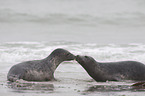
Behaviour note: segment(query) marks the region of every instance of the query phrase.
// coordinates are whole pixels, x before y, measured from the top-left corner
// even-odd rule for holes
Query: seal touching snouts
[[[75,56],[68,51],[64,49],[59,48],[55,50],[49,55],[49,56],[41,60],[36,60],[23,62],[15,65],[11,67],[11,68],[8,73],[7,78],[10,81],[15,81],[19,79],[21,79],[29,81],[49,81],[54,80],[54,75],[53,75],[55,70],[61,62],[66,61],[74,60],[75,58]]]
[[[133,61],[127,61],[113,62],[109,62],[103,63],[95,61],[92,57],[88,56],[81,56],[77,55],[76,57],[76,61],[82,66],[93,79],[97,81],[110,81],[127,80],[145,80],[145,65],[139,62]]]

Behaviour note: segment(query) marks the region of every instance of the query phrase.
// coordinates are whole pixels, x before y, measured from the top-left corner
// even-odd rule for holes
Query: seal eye
[[[88,58],[88,56],[85,56],[85,58]]]
[[[67,55],[66,53],[66,56],[70,56],[69,52]]]

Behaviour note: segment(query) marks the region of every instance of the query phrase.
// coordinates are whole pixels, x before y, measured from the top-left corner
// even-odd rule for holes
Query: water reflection
[[[145,81],[139,81],[141,82],[134,83],[132,86],[134,89],[141,90],[145,90]]]
[[[12,91],[15,92],[20,93],[24,93],[29,91],[33,92],[31,91],[35,91],[40,92],[38,91],[43,92],[50,92],[50,93],[54,91],[54,85],[49,82],[8,82],[7,84],[8,88],[13,89]]]
[[[87,92],[116,92],[129,91],[135,91],[133,92],[140,91],[145,91],[145,87],[143,88],[144,87],[140,88],[142,87],[136,87],[129,85],[95,85],[90,87],[86,90],[84,91]]]

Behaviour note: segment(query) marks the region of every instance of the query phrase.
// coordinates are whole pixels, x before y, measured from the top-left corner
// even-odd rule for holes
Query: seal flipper
[[[139,81],[141,82],[134,83],[132,86],[145,86],[145,81]]]
[[[9,81],[14,82],[20,79],[18,78],[21,76],[15,75],[9,75],[7,78]]]

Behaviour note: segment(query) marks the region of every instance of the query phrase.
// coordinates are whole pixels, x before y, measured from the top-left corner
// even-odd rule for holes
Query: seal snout
[[[79,63],[84,61],[84,56],[77,55],[75,59],[76,59],[77,63],[78,61]]]
[[[68,54],[67,55],[68,59],[71,60],[75,60],[76,56],[70,53]]]
[[[80,55],[76,55],[78,56],[75,56],[75,60],[78,61],[80,57]]]

